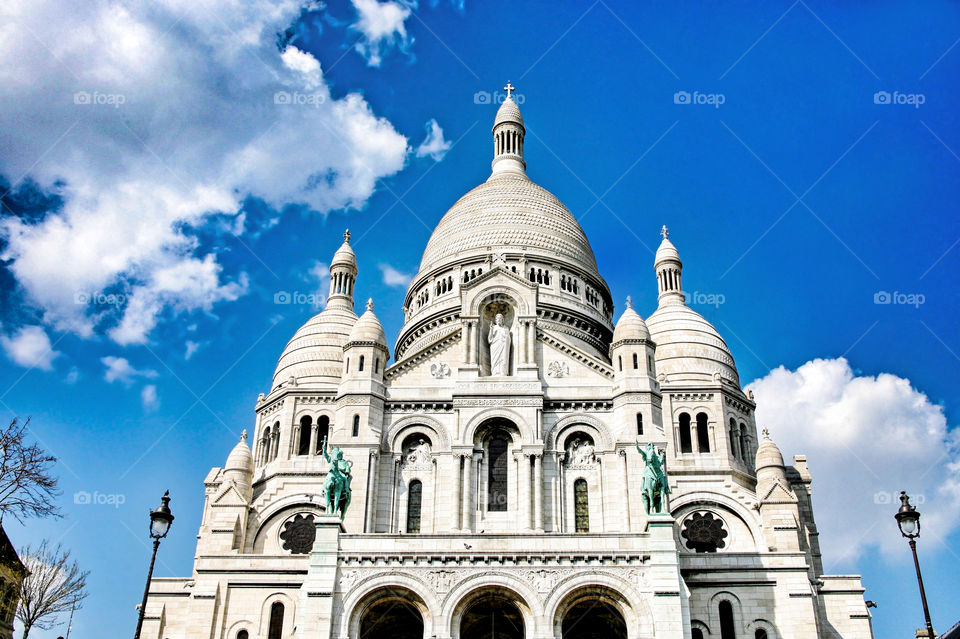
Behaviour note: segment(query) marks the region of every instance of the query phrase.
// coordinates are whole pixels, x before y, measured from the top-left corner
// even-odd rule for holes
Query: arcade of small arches
[[[299,456],[318,456],[322,453],[321,449],[324,439],[330,437],[331,419],[329,415],[303,415],[293,421],[289,447],[283,458],[287,459]],[[282,426],[279,420],[274,423],[263,427],[257,440],[254,455],[255,465],[262,466],[277,459],[280,454],[280,435]],[[351,437],[359,437],[360,415],[354,415],[352,419]],[[364,364],[362,355],[360,361],[361,370]]]

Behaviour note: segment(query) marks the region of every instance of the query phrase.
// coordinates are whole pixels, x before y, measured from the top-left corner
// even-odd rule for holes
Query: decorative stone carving
[[[488,334],[488,338],[490,353],[491,376],[504,376],[509,375],[509,364],[510,356],[511,334],[509,328],[504,325],[504,317],[502,313],[496,313],[494,324],[491,324]]]
[[[339,575],[340,588],[343,593],[351,589],[358,579],[360,575],[360,570],[342,570]]]
[[[284,524],[283,529],[279,536],[282,541],[282,548],[289,551],[293,554],[308,554],[312,549],[316,536],[316,529],[313,514],[298,514],[292,519],[288,521]]]
[[[547,374],[552,377],[559,378],[565,377],[569,375],[569,365],[564,361],[556,360],[549,362]]]
[[[404,453],[403,465],[408,468],[420,468],[429,467],[432,461],[431,446],[424,438],[420,438],[416,443],[409,445]]]
[[[593,466],[596,462],[595,449],[592,441],[585,438],[576,437],[569,442],[566,449],[566,456],[568,468],[580,468]]]
[[[456,578],[458,573],[452,570],[440,569],[442,570],[434,570],[427,573],[426,579],[437,593],[444,593],[449,591],[453,586],[457,579]]]
[[[533,586],[538,592],[549,592],[556,584],[560,576],[559,572],[555,570],[540,569],[538,570],[531,570],[526,573],[527,578]]]
[[[438,379],[449,377],[451,373],[451,370],[448,364],[443,362],[431,364],[430,371],[432,377]]]

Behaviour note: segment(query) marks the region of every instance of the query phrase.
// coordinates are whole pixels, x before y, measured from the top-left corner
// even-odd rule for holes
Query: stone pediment
[[[460,285],[461,291],[468,291],[496,279],[498,275],[507,277],[507,278],[529,290],[534,291],[538,290],[538,284],[532,282],[502,265],[495,263],[492,268],[468,282]]]
[[[246,506],[247,502],[240,493],[232,482],[224,484],[221,490],[213,500],[211,505],[215,507],[220,506]]]
[[[457,328],[449,333],[437,335],[437,340],[391,366],[384,374],[388,384],[407,384],[415,381],[439,382],[450,380],[457,366],[462,358],[459,349],[461,329]]]
[[[783,486],[779,481],[776,481],[764,494],[760,500],[760,504],[793,504],[798,503],[797,497]]]

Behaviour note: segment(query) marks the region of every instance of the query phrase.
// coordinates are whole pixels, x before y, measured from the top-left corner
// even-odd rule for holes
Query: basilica
[[[786,461],[765,431],[758,431],[752,394],[743,391],[733,357],[718,330],[685,303],[681,255],[665,227],[649,276],[658,293],[656,309],[633,309],[629,300],[619,314],[584,231],[565,205],[526,175],[523,117],[509,90],[492,123],[493,157],[490,177],[454,202],[433,231],[405,298],[404,323],[391,352],[372,301],[354,301],[363,286],[348,233],[330,261],[330,293],[324,309],[299,328],[280,355],[269,391],[257,397],[250,436],[245,432],[224,463],[208,473],[193,574],[152,580],[142,636],[152,639],[751,639],[872,638],[871,621],[859,575],[824,575],[806,457]]]

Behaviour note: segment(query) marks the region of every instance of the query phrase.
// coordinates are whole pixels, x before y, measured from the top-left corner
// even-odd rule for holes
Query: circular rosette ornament
[[[725,529],[723,520],[709,512],[705,513],[694,513],[684,521],[680,535],[685,541],[687,548],[698,553],[706,553],[715,552],[719,549],[724,548],[726,544],[725,539],[729,532]]]
[[[312,549],[316,536],[316,529],[313,514],[298,514],[292,519],[288,521],[284,524],[283,529],[279,536],[283,542],[282,546],[284,550],[288,550],[293,554],[308,554]]]

